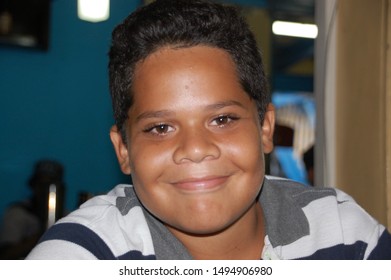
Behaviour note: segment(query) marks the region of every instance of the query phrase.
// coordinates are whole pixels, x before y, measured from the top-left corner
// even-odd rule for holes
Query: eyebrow
[[[154,118],[158,118],[171,117],[175,115],[175,112],[168,110],[160,110],[156,111],[147,111],[142,113],[135,118],[137,122],[143,119]],[[235,100],[229,100],[227,101],[219,102],[212,104],[210,104],[205,107],[205,111],[210,111],[217,110],[230,106],[238,106],[244,109],[246,109],[246,107],[241,103]]]
[[[143,119],[154,118],[170,117],[176,114],[172,111],[166,110],[160,110],[158,111],[148,111],[144,112],[137,116],[136,120],[139,121]]]

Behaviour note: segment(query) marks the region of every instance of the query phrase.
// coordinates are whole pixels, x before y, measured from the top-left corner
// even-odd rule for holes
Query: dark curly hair
[[[141,7],[131,14],[120,24],[114,30],[112,34],[112,43],[109,53],[109,73],[110,89],[114,112],[115,124],[124,137],[124,124],[128,116],[128,112],[133,103],[132,84],[136,64],[141,61],[160,48],[170,46],[177,48],[185,48],[200,45],[215,47],[226,51],[232,58],[236,66],[239,81],[245,92],[256,102],[261,123],[263,120],[267,105],[270,101],[262,60],[255,39],[246,22],[235,7],[201,0],[158,0],[146,6]]]

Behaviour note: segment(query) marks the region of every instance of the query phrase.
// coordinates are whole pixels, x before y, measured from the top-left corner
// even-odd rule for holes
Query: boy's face
[[[137,65],[133,84],[134,102],[128,114],[129,118],[126,125],[128,142],[124,145],[120,134],[114,127],[110,133],[123,173],[131,174],[137,195],[146,208],[163,222],[173,231],[195,234],[212,234],[223,230],[237,223],[255,209],[256,197],[260,190],[264,175],[264,154],[272,150],[272,138],[274,123],[274,111],[272,107],[268,108],[263,126],[261,127],[255,103],[243,90],[239,83],[234,64],[227,53],[219,49],[203,46],[176,49],[164,48],[159,50]]]

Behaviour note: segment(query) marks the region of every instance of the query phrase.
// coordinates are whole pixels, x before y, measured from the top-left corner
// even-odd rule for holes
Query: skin
[[[196,46],[188,48],[162,48],[152,54],[137,65],[133,84],[134,102],[128,113],[129,118],[126,125],[127,143],[123,142],[120,134],[114,125],[110,134],[122,171],[126,174],[131,174],[136,192],[144,206],[167,226],[170,231],[185,245],[195,259],[259,259],[263,246],[264,233],[263,214],[257,199],[264,177],[264,153],[270,153],[273,147],[274,109],[270,104],[261,126],[255,103],[243,90],[238,81],[235,65],[229,55],[223,50],[205,46]]]

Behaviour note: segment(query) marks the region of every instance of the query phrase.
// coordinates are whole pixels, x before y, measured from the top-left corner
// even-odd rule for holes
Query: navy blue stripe
[[[307,257],[299,258],[301,260],[359,260],[364,258],[365,250],[367,246],[366,242],[358,241],[356,243],[349,245],[340,244],[332,247],[321,249],[317,251],[313,254]]]
[[[156,260],[156,256],[155,255],[151,255],[145,256],[139,251],[130,251],[126,253],[125,254],[118,257],[119,260]]]
[[[387,231],[385,230],[378,240],[378,244],[377,245],[371,253],[368,258],[368,259],[387,260],[391,260],[391,234]]]
[[[141,260],[156,259],[155,255],[143,256],[141,252],[134,250],[128,252],[121,256],[115,257],[111,250],[107,245],[97,234],[87,227],[80,224],[74,223],[61,223],[53,226],[44,234],[40,241],[41,242],[52,240],[62,240],[74,243],[84,248],[91,253],[98,259],[103,260],[111,260],[115,259],[128,260],[132,259],[135,260]]]
[[[82,225],[74,223],[61,223],[53,226],[44,234],[40,241],[41,242],[49,240],[62,240],[71,242],[76,244],[84,248],[90,252],[98,259],[108,259],[110,260],[115,259],[114,255],[106,244],[98,235],[88,228]]]

